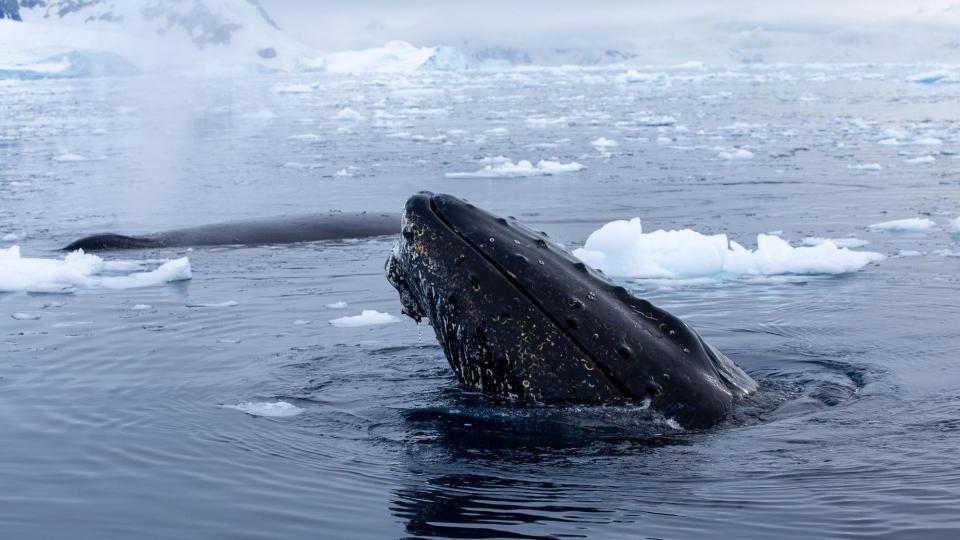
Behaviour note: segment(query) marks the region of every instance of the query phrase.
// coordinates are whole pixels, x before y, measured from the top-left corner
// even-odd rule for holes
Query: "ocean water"
[[[0,293],[0,538],[589,538],[830,537],[944,538],[960,535],[960,352],[960,240],[947,223],[960,215],[960,86],[907,83],[917,69],[877,66],[743,67],[730,70],[690,67],[651,77],[625,77],[622,70],[555,69],[493,73],[326,76],[287,75],[225,80],[98,79],[62,81],[0,81],[0,238],[32,257],[61,257],[57,248],[84,234],[106,231],[134,233],[233,219],[333,209],[395,211],[418,189],[454,193],[498,213],[515,215],[573,249],[608,220],[640,216],[646,230],[691,228],[704,233],[723,233],[751,248],[757,233],[775,231],[795,244],[805,237],[860,237],[887,259],[841,276],[734,277],[689,281],[621,280],[631,290],[682,317],[753,376],[762,389],[721,426],[702,432],[672,429],[626,407],[523,407],[460,391],[430,328],[411,322],[341,329],[328,321],[370,309],[399,315],[400,303],[381,273],[392,238],[290,245],[151,250],[103,254],[107,260],[191,258],[193,280],[128,290],[85,289],[66,294]],[[579,172],[519,178],[446,178],[447,173],[478,171],[495,158],[583,164]],[[868,229],[872,223],[914,217],[934,219],[937,229],[903,233]],[[591,145],[602,136],[618,146]]]

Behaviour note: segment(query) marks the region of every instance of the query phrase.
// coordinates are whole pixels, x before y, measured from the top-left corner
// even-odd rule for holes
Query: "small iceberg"
[[[928,218],[921,218],[912,218],[896,220],[872,224],[868,226],[870,229],[900,232],[914,232],[925,231],[936,228],[936,223]]]
[[[581,164],[576,162],[562,163],[557,161],[541,160],[534,165],[530,161],[522,160],[516,163],[506,159],[506,161],[491,165],[486,165],[483,169],[472,172],[460,172],[446,173],[445,178],[510,178],[553,175],[582,171],[585,167]]]
[[[591,141],[591,145],[598,148],[610,148],[619,146],[618,142],[601,136],[597,139]]]
[[[143,267],[139,261],[105,261],[98,256],[87,254],[80,249],[69,254],[62,259],[22,258],[19,245],[0,250],[0,292],[22,291],[27,292],[66,292],[79,288],[93,288],[124,289],[150,286],[164,283],[192,279],[189,259],[185,257],[165,262],[153,271],[120,273]]]
[[[374,310],[363,310],[360,315],[343,317],[335,319],[329,321],[330,324],[336,327],[345,328],[360,327],[387,324],[399,322],[399,319],[391,314],[379,312]]]
[[[960,73],[943,70],[938,70],[929,72],[921,73],[908,76],[906,80],[911,83],[932,85],[935,84],[953,84],[960,83]]]
[[[731,240],[725,234],[707,235],[688,229],[644,233],[639,217],[628,221],[621,220],[610,222],[589,236],[583,248],[572,252],[576,257],[611,276],[639,278],[666,279],[698,278],[723,274],[758,276],[789,274],[840,274],[858,271],[869,264],[884,258],[881,253],[855,251],[840,247],[828,240],[813,246],[795,247],[777,236],[762,234],[757,235],[757,249],[750,250]]]
[[[754,153],[748,150],[740,148],[727,151],[725,150],[718,152],[718,157],[727,160],[735,161],[736,160],[748,160],[754,158]]]

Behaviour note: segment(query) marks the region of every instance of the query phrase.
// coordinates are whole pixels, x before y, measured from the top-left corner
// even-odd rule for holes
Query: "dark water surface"
[[[668,71],[660,82],[625,84],[616,70],[191,81],[121,80],[0,83],[0,237],[15,233],[25,257],[60,257],[53,249],[83,234],[107,229],[134,233],[228,219],[333,209],[398,211],[406,197],[420,189],[450,192],[531,223],[572,247],[608,220],[641,216],[647,228],[692,228],[705,233],[723,232],[751,247],[756,233],[777,230],[794,243],[807,236],[859,237],[889,258],[854,274],[770,279],[730,277],[709,282],[625,282],[632,290],[684,318],[760,382],[762,390],[724,425],[707,432],[676,431],[628,408],[537,408],[498,403],[459,390],[430,329],[410,322],[358,328],[334,328],[327,321],[368,308],[398,314],[400,302],[381,274],[392,239],[259,247],[145,251],[103,255],[109,259],[191,258],[192,281],[128,290],[81,290],[71,294],[0,293],[0,538],[578,538],[839,537],[950,538],[960,535],[960,261],[960,242],[945,224],[960,214],[960,87],[906,84],[903,68],[818,67]],[[481,157],[582,162],[586,170],[568,175],[495,179],[444,179],[443,173],[479,170]],[[873,232],[868,224],[918,215],[934,218],[940,228],[923,233]],[[282,400],[305,410],[292,417],[257,417],[228,406]],[[749,147],[755,158],[729,162],[717,154],[733,147]],[[602,136],[619,142],[605,154],[589,143]],[[361,114],[359,122],[334,119],[347,106]],[[924,154],[936,157],[930,165],[904,161]],[[879,173],[847,168],[879,162]],[[14,320],[13,313],[37,314],[37,320]]]

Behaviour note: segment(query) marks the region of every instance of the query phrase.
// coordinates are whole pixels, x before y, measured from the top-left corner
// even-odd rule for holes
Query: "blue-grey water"
[[[79,290],[70,294],[0,293],[0,537],[5,538],[780,538],[951,538],[960,534],[960,256],[960,242],[946,223],[960,214],[960,85],[908,84],[909,68],[809,66],[671,70],[659,79],[629,84],[617,70],[546,70],[503,73],[256,77],[227,80],[105,79],[0,83],[0,234],[30,257],[61,257],[56,248],[86,233],[109,230],[132,233],[232,219],[333,209],[399,211],[406,197],[421,189],[455,193],[497,213],[512,214],[574,248],[607,220],[641,216],[646,228],[691,228],[706,233],[723,232],[751,247],[757,233],[779,230],[786,239],[857,236],[888,258],[853,274],[780,279],[725,279],[706,283],[625,282],[634,292],[683,317],[760,382],[762,390],[723,425],[703,433],[668,429],[627,408],[537,408],[498,403],[460,391],[430,328],[412,322],[339,329],[327,321],[369,309],[399,314],[398,298],[381,274],[392,239],[271,246],[153,250],[104,254],[107,259],[191,258],[191,281],[127,290]],[[443,173],[479,170],[482,157],[580,162],[583,172],[526,178],[446,179]],[[256,417],[228,407],[247,402],[285,401],[305,410],[293,417]],[[872,232],[871,223],[918,216],[932,218],[939,228],[920,233]],[[753,159],[724,160],[720,151],[748,147]],[[601,136],[620,143],[603,153],[590,143]],[[349,106],[361,119],[337,119]],[[849,168],[875,162],[879,172]],[[932,164],[906,162],[930,154]]]

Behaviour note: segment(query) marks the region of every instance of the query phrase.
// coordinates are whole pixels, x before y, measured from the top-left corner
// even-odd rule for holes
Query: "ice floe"
[[[589,236],[583,248],[573,251],[576,257],[611,276],[641,278],[678,279],[703,277],[723,274],[763,276],[785,274],[838,274],[856,271],[871,263],[885,258],[880,253],[855,251],[839,247],[828,239],[815,246],[795,247],[779,237],[763,234],[757,236],[758,249],[750,250],[731,240],[725,234],[707,235],[688,229],[644,233],[639,217],[629,221],[621,220],[610,222]]]
[[[924,231],[936,228],[936,222],[927,218],[921,218],[917,217],[876,223],[869,225],[869,229],[904,232],[909,232]]]
[[[865,164],[858,164],[848,165],[847,168],[851,170],[865,171],[869,171],[873,172],[882,170],[883,167],[877,163],[867,163]]]
[[[278,418],[295,416],[304,412],[304,409],[284,401],[278,401],[274,402],[245,402],[232,405],[224,405],[223,408],[234,409],[254,416],[267,417],[273,417]]]
[[[956,217],[958,218],[951,220],[951,225],[952,231],[956,233],[960,233],[960,217]]]
[[[350,122],[354,122],[363,120],[363,116],[355,110],[349,107],[346,107],[339,110],[335,116],[335,119],[339,121]]]
[[[374,310],[362,310],[361,315],[342,317],[328,321],[333,326],[342,328],[359,327],[395,323],[400,321],[396,316]]]
[[[331,304],[326,304],[325,307],[329,309],[344,309],[349,306],[348,305],[347,303],[342,301],[337,301],[339,302],[329,303]]]
[[[955,72],[942,70],[933,71],[911,75],[906,78],[907,82],[922,84],[943,84],[960,83],[960,72]]]
[[[592,141],[591,140],[591,145],[598,148],[611,148],[619,146],[618,142],[614,140],[608,139],[605,137],[600,137]]]
[[[22,258],[19,245],[0,250],[0,291],[54,292],[67,291],[79,288],[96,288],[123,289],[150,286],[164,283],[191,279],[191,267],[187,257],[165,262],[157,268],[151,271],[118,274],[118,272],[128,272],[132,268],[142,268],[142,263],[134,261],[105,261],[99,257],[79,250],[66,255],[64,259]]]
[[[754,153],[748,150],[741,148],[730,150],[722,150],[718,152],[718,157],[727,160],[746,160],[754,158]]]
[[[838,247],[843,248],[853,248],[862,247],[871,243],[869,241],[851,237],[845,238],[806,237],[802,240],[803,244],[810,246],[818,246],[826,243],[827,242],[831,242]]]
[[[921,156],[912,158],[908,158],[904,160],[906,163],[915,164],[928,164],[933,163],[937,160],[934,156],[930,155]]]
[[[580,171],[586,168],[581,164],[576,162],[564,163],[558,161],[540,160],[535,165],[525,159],[515,163],[509,159],[486,165],[483,169],[472,172],[454,172],[445,174],[445,178],[509,178],[520,177],[543,176],[576,172]]]

